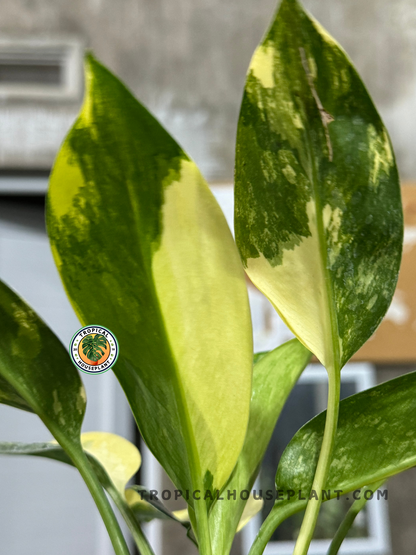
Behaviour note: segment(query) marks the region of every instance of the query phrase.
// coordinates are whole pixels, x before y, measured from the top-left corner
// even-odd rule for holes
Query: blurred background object
[[[51,257],[44,225],[44,199],[49,171],[61,142],[81,106],[83,91],[82,65],[84,49],[89,49],[130,87],[134,94],[152,111],[195,160],[213,188],[232,228],[232,190],[235,135],[246,70],[251,56],[267,26],[277,5],[273,0],[39,0],[3,0],[0,22],[0,277],[27,299],[66,344],[80,326],[67,300]],[[366,84],[390,132],[403,182],[406,223],[404,264],[398,290],[387,319],[356,359],[368,363],[348,369],[343,390],[350,393],[360,388],[367,374],[375,384],[416,368],[416,293],[415,289],[416,239],[416,157],[413,152],[416,138],[416,0],[304,0],[304,4],[348,52]],[[111,554],[111,546],[84,485],[74,470],[50,461],[0,458],[0,547],[6,555]],[[376,526],[383,526],[382,545],[350,544],[341,553],[413,555],[416,538],[414,523],[416,472],[412,470],[389,480],[389,515],[360,521],[354,535],[369,539]],[[102,376],[83,376],[89,402],[84,430],[110,430],[140,442],[121,390],[111,372]],[[263,296],[250,286],[256,350],[270,349],[292,336]],[[43,441],[50,437],[37,418],[8,407],[0,407],[0,441]],[[297,415],[300,424],[322,408],[324,382],[307,381],[295,391],[286,414]],[[159,555],[195,553],[182,532],[169,523],[150,525],[149,533]],[[164,487],[168,482],[151,456],[146,451],[139,480],[151,488]],[[277,456],[286,445],[278,427],[269,451]],[[236,543],[234,554],[245,553],[247,538],[259,523],[255,523]],[[336,511],[324,515],[321,528],[336,525]],[[299,401],[307,389],[309,404]],[[265,470],[263,479],[267,481],[274,471]],[[287,535],[296,528],[296,523],[289,525]],[[322,547],[316,546],[314,553],[325,553]]]

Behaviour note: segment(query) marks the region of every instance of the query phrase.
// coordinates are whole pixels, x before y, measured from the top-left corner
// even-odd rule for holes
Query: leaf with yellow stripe
[[[386,130],[369,95],[347,55],[331,36],[293,0],[283,0],[275,18],[253,57],[249,67],[238,127],[236,164],[235,221],[236,240],[248,275],[255,285],[267,296],[295,334],[318,358],[326,367],[341,367],[374,332],[389,306],[396,284],[400,264],[403,226],[398,174],[391,144]]]
[[[87,93],[81,113],[63,145],[53,168],[47,202],[47,225],[54,257],[68,295],[81,321],[86,324],[94,321],[109,327],[119,340],[120,354],[114,370],[127,396],[142,435],[177,487],[192,490],[221,489],[231,473],[243,444],[248,420],[251,386],[252,356],[252,333],[243,268],[225,218],[197,167],[155,119],[108,70],[90,56],[86,64]],[[189,500],[204,521],[206,530],[206,504]]]

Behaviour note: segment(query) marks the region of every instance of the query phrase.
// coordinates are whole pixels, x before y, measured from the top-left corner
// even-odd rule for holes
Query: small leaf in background
[[[224,499],[215,503],[209,516],[213,552],[219,555],[228,555],[236,532],[244,516],[244,511],[252,512],[252,507],[247,509],[247,501],[241,499],[240,493],[245,490],[251,491],[259,471],[260,465],[270,440],[278,418],[289,395],[309,361],[311,354],[296,338],[267,353],[256,354],[253,375],[253,387],[250,408],[250,418],[245,442],[233,473],[226,485],[222,496]],[[236,490],[236,500],[227,498],[227,493]]]
[[[64,142],[53,168],[47,202],[47,226],[55,260],[70,299],[82,323],[97,321],[113,330],[119,341],[120,355],[114,370],[125,392],[144,439],[178,488],[185,490],[221,489],[234,467],[243,444],[248,421],[252,366],[252,334],[247,294],[241,261],[222,212],[196,166],[154,118],[111,73],[90,56],[86,64],[87,94],[80,116]]]
[[[340,368],[374,332],[387,310],[395,289],[401,257],[403,226],[399,182],[393,150],[386,130],[359,76],[344,51],[319,23],[305,13],[297,0],[283,0],[266,36],[255,52],[249,67],[237,132],[235,203],[235,231],[237,244],[248,275],[254,284],[268,297],[291,329],[325,366]]]
[[[104,432],[87,432],[80,435],[82,447],[89,458],[99,478],[102,485],[115,500],[119,497],[126,502],[125,493],[128,481],[139,471],[141,463],[141,455],[136,446],[124,438],[115,434]],[[54,441],[49,442],[28,444],[5,442],[0,442],[0,455],[16,455],[36,456],[59,461],[75,467],[73,462],[62,448]]]
[[[124,438],[115,434],[104,432],[86,432],[81,435],[81,441],[84,451],[95,459],[105,471],[114,487],[124,499],[127,482],[137,473],[141,465],[141,456],[139,451],[136,446]],[[108,490],[109,486],[102,482],[102,485]]]

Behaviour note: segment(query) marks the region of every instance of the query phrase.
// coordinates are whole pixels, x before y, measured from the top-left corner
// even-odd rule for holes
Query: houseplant
[[[150,517],[169,517],[186,526],[201,555],[227,555],[248,501],[239,494],[251,489],[281,409],[313,352],[328,370],[328,411],[304,426],[290,442],[277,468],[276,487],[282,492],[252,547],[252,555],[260,554],[280,521],[307,507],[294,554],[307,554],[325,489],[344,492],[378,483],[416,463],[413,441],[415,374],[409,374],[339,403],[340,369],[377,328],[391,301],[399,272],[403,227],[398,174],[389,137],[368,94],[347,56],[321,26],[306,14],[296,0],[284,0],[249,66],[237,133],[234,242],[220,210],[194,162],[114,75],[89,54],[86,59],[86,97],[80,114],[62,146],[52,172],[47,204],[47,222],[52,250],[68,295],[83,326],[98,322],[114,331],[121,349],[114,371],[124,390],[144,440],[187,501],[189,521],[171,513],[125,484],[141,463],[136,449],[120,438],[103,434],[80,436],[85,400],[82,384],[65,348],[22,300],[5,285],[1,285],[0,401],[39,415],[58,443],[1,446],[1,452],[51,457],[76,466],[89,487],[107,527],[117,555],[129,552],[103,488],[110,494],[128,524],[141,554],[152,554],[139,522]],[[253,356],[250,318],[243,267],[252,281],[270,300],[298,338],[264,354]],[[348,526],[348,519],[331,547],[334,554]],[[236,500],[227,494],[236,490]]]

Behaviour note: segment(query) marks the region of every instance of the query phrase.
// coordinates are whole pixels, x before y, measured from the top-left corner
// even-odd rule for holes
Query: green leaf
[[[275,18],[250,63],[239,120],[237,139],[235,200],[235,232],[242,259],[251,280],[270,300],[297,337],[327,367],[342,367],[376,329],[390,304],[397,280],[400,262],[403,230],[399,182],[393,150],[386,130],[358,74],[344,51],[319,23],[307,14],[296,0],[283,0]]]
[[[188,510],[184,509],[175,511],[170,511],[163,503],[144,487],[139,485],[133,485],[126,490],[126,498],[129,505],[136,518],[140,522],[146,522],[154,519],[171,520],[183,526],[187,531],[187,536],[198,548],[198,544],[194,534],[190,523]]]
[[[337,490],[343,494],[386,479],[416,465],[416,372],[412,372],[347,398],[340,402],[339,421],[333,457],[325,487],[331,499],[337,497]],[[278,524],[288,516],[305,508],[307,501],[299,498],[309,496],[323,436],[326,414],[323,412],[311,420],[296,433],[286,448],[280,461],[276,477],[276,488],[281,492],[280,497],[269,516],[264,523],[251,553],[258,555],[262,552]]]
[[[30,412],[34,412],[28,404],[9,383],[0,374],[0,403],[4,404]]]
[[[86,397],[83,385],[78,373],[71,361],[68,352],[55,335],[26,303],[13,292],[10,288],[0,281],[0,364],[1,390],[0,401],[25,410],[29,408],[38,415],[71,459],[83,477],[95,501],[107,528],[117,555],[128,555],[128,550],[116,519],[101,487],[85,456],[80,443],[80,432],[86,406]],[[6,382],[10,387],[3,387]]]
[[[83,323],[97,322],[110,328],[119,340],[120,354],[114,370],[127,396],[144,439],[178,488],[191,490],[220,489],[231,474],[243,445],[248,419],[251,390],[252,356],[251,324],[243,268],[223,214],[196,166],[154,118],[108,70],[90,56],[86,65],[87,94],[81,113],[65,141],[53,168],[47,202],[47,226],[56,263],[76,313]]]
[[[223,500],[216,502],[211,511],[209,518],[211,533],[213,552],[219,555],[228,555],[235,535],[247,503],[240,495],[243,490],[251,491],[278,418],[289,395],[309,361],[311,354],[298,340],[294,339],[267,353],[260,353],[256,355],[253,373],[253,386],[250,410],[250,416],[246,439],[235,469],[222,494]],[[228,492],[236,491],[236,501],[230,496],[228,500]]]
[[[368,491],[372,494],[380,487],[384,484],[384,479],[361,489],[360,497],[354,501],[337,530],[328,550],[327,555],[337,555],[342,543],[346,537],[360,511],[363,509],[367,502],[366,493]]]
[[[79,446],[79,438],[86,405],[85,391],[78,373],[71,361],[67,350],[53,333],[40,319],[30,307],[2,282],[0,282],[0,388],[2,392],[0,400],[26,410],[31,410],[37,414],[55,437],[62,445]]]
[[[339,421],[334,452],[326,487],[332,490],[336,487],[346,492],[389,477],[416,465],[416,373],[412,372],[347,398],[340,403]],[[300,489],[307,492],[311,485],[323,434],[326,412],[322,412],[299,430],[295,435],[283,453],[276,476],[276,484],[279,489]]]

